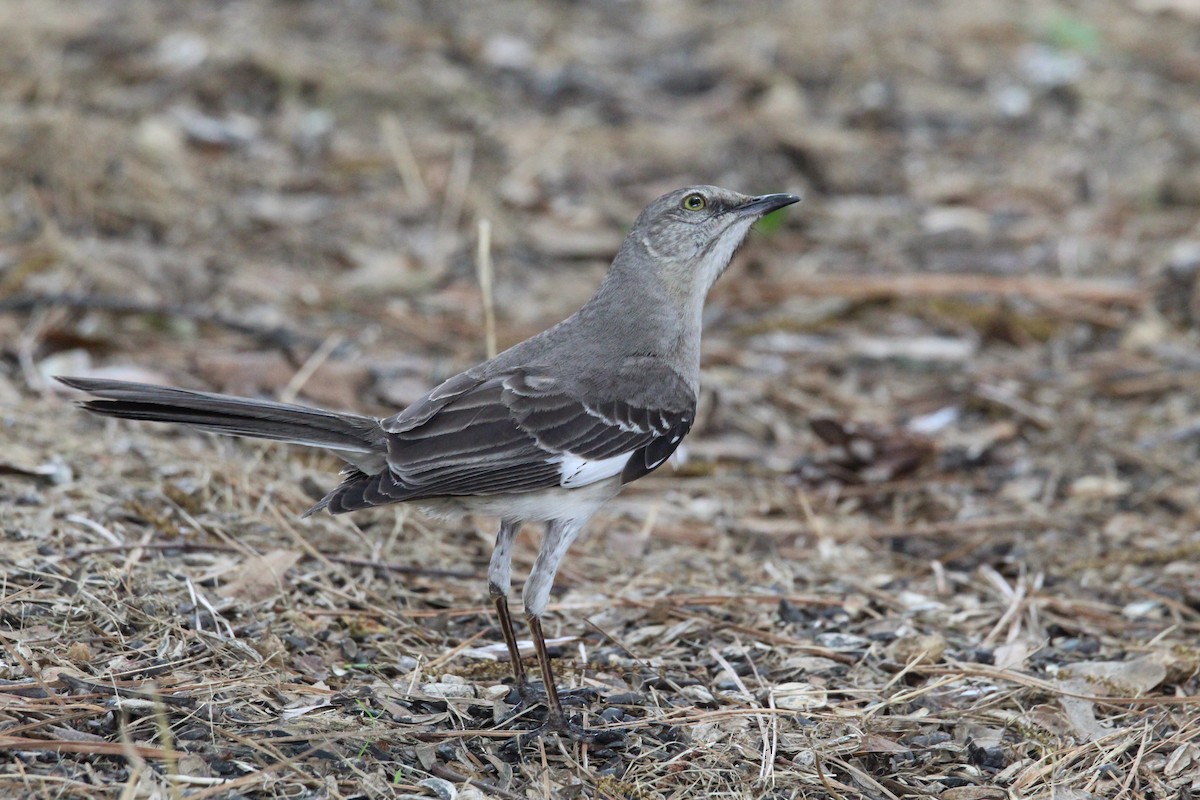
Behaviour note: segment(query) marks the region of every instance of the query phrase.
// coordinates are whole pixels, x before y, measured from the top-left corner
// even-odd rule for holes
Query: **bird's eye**
[[[683,208],[690,211],[698,211],[702,210],[706,207],[707,203],[704,197],[698,193],[692,193],[683,198],[682,205]]]

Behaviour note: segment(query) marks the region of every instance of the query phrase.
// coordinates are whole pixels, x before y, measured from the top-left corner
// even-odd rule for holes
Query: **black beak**
[[[756,216],[760,217],[787,206],[801,201],[800,196],[784,193],[779,193],[758,196],[751,198],[737,209],[739,214]]]

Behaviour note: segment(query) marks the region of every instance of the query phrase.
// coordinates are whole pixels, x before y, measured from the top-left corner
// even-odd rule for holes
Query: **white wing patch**
[[[632,451],[611,457],[597,460],[588,460],[570,453],[564,453],[560,465],[560,478],[559,485],[565,488],[572,488],[589,485],[621,474],[632,455]]]

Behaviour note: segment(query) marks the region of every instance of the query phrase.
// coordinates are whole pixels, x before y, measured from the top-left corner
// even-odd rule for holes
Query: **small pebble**
[[[778,684],[772,691],[775,708],[792,711],[805,711],[824,707],[829,704],[826,689],[808,683],[796,682]]]
[[[641,694],[634,692],[618,694],[608,696],[607,701],[610,705],[640,705],[644,703],[644,698]]]
[[[680,693],[689,700],[695,704],[702,707],[715,707],[717,702],[713,695],[706,687],[699,685],[689,685],[682,688]]]
[[[418,782],[418,785],[430,789],[441,800],[454,800],[457,796],[457,790],[455,786],[447,780],[440,778],[428,778]]]
[[[501,684],[487,687],[483,691],[484,698],[492,701],[503,700],[507,700],[510,693],[515,693],[515,689],[507,685]],[[519,694],[516,699],[519,699]]]
[[[836,650],[843,650],[864,649],[869,645],[869,640],[861,636],[834,632],[818,634],[815,638],[818,645]]]
[[[619,708],[610,706],[602,711],[599,716],[602,721],[609,724],[622,721],[625,717],[625,714],[623,710]]]

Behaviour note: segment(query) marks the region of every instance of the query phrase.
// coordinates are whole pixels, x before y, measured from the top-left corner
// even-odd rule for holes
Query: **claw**
[[[589,744],[609,745],[622,743],[626,737],[625,732],[615,729],[606,729],[588,728],[561,714],[550,713],[540,726],[518,737],[517,741],[518,747],[522,747],[541,737],[551,734],[563,736],[573,741]]]
[[[561,712],[548,707],[546,693],[542,685],[534,683],[526,678],[515,683],[504,701],[514,708],[500,723],[505,724],[525,716],[529,709],[540,706],[546,707],[545,716],[541,723],[517,737],[517,745],[521,748],[541,737],[552,734],[559,735],[578,742],[604,745],[616,744],[624,741],[626,734],[618,729],[587,728]],[[602,695],[598,690],[588,687],[557,691],[560,702],[565,706],[585,707]]]
[[[514,685],[512,691],[505,697],[505,702],[511,705],[517,706],[519,711],[537,705],[547,705],[547,693],[543,687],[535,684],[523,675]],[[563,706],[586,707],[601,697],[601,692],[589,686],[576,689],[559,689],[557,694]]]

